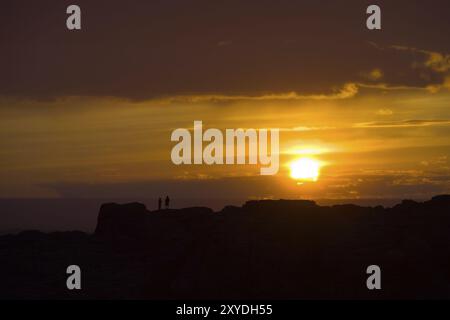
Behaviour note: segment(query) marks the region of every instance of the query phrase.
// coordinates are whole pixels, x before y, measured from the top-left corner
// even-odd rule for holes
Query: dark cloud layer
[[[377,1],[382,8],[382,31],[370,31],[365,28],[365,9],[372,2],[364,1],[173,1],[106,1],[80,0],[74,1],[46,0],[40,1],[2,0],[0,14],[0,34],[1,58],[0,95],[42,98],[71,95],[114,96],[136,99],[192,94],[254,95],[295,91],[300,94],[324,94],[333,92],[349,82],[377,82],[397,86],[425,87],[442,83],[446,73],[433,67],[437,64],[425,63],[430,59],[429,52],[450,53],[448,12],[450,8],[450,1]],[[65,29],[66,6],[75,3],[82,7],[82,30],[73,32]],[[382,71],[382,76],[372,80],[366,76],[375,68]]]

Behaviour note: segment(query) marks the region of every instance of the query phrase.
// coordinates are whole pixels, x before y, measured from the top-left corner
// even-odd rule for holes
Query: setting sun
[[[290,164],[290,176],[294,179],[312,181],[317,181],[320,173],[320,162],[316,160],[309,158],[300,158]]]

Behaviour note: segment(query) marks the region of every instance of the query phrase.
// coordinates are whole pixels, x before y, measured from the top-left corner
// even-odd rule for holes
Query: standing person
[[[165,206],[167,210],[169,208],[169,204],[170,200],[168,196],[166,196],[165,201]]]
[[[159,197],[158,202],[158,210],[161,210],[162,206],[162,199],[163,198]]]

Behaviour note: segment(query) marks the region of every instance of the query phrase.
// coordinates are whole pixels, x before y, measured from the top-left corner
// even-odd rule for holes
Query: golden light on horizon
[[[290,163],[290,177],[296,180],[311,181],[317,181],[319,177],[320,173],[320,169],[321,165],[319,161],[312,158],[304,157],[294,161]]]
[[[319,147],[315,146],[316,147],[303,147],[301,148],[295,147],[288,150],[288,154],[297,155],[319,155],[321,154],[330,152],[331,151],[327,148],[323,147]]]

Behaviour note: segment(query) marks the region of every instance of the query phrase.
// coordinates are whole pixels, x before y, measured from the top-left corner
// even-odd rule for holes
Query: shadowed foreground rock
[[[341,205],[329,207],[317,206],[313,201],[250,201],[241,207],[226,207],[218,213],[203,207],[174,210],[148,211],[143,204],[102,204],[95,235],[73,232],[45,234],[35,231],[0,237],[1,272],[5,276],[0,289],[0,298],[132,298],[155,299],[196,298],[258,299],[262,298],[289,299],[356,299],[450,298],[450,196],[444,195],[422,203],[406,200],[392,208]],[[66,266],[77,263],[82,269],[82,290],[71,292],[66,289]],[[372,264],[380,265],[382,272],[382,291],[370,291],[366,289],[366,267]]]

